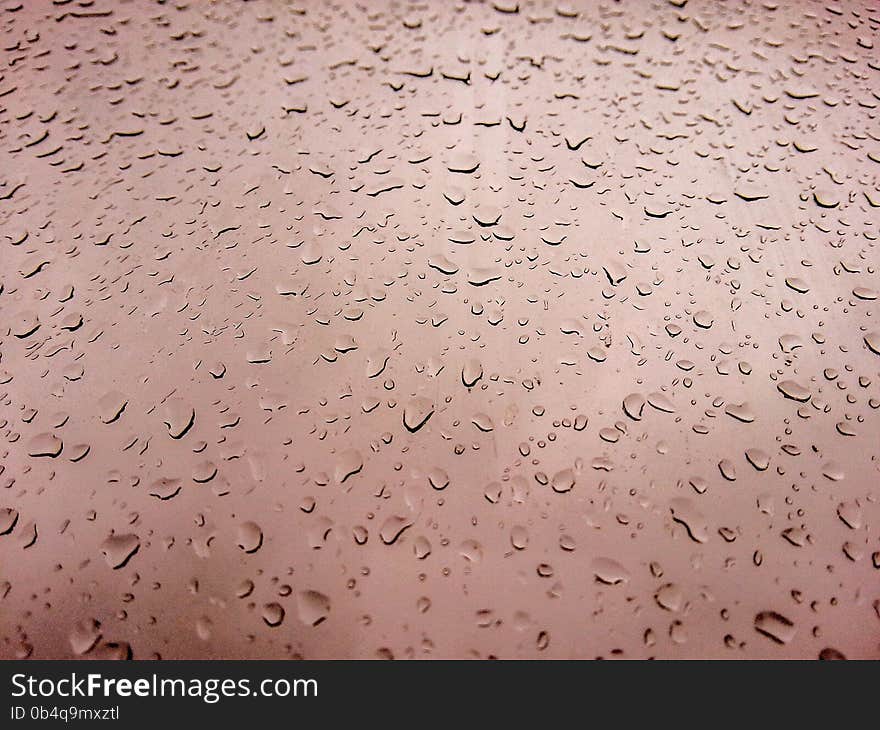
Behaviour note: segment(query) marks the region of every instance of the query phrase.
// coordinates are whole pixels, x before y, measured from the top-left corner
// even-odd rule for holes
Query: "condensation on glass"
[[[4,52],[0,83],[0,655],[4,658],[544,658],[879,658],[880,638],[878,222],[880,218],[880,66],[877,4],[854,2],[337,2],[142,2],[9,0],[0,17]]]

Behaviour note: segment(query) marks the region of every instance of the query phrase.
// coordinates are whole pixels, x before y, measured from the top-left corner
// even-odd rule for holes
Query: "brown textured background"
[[[0,425],[0,654],[3,658],[548,657],[879,658],[880,652],[878,486],[880,339],[876,300],[880,155],[878,5],[858,2],[338,2],[12,2],[0,9],[4,49],[0,74]]]

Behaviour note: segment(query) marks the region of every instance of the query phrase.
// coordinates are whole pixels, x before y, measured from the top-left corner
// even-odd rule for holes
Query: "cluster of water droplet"
[[[4,65],[0,72],[0,313],[0,657],[819,657],[880,657],[880,544],[876,516],[880,449],[880,335],[876,246],[880,203],[878,10],[860,2],[548,1],[304,3],[115,3],[108,0],[9,0],[3,12]]]

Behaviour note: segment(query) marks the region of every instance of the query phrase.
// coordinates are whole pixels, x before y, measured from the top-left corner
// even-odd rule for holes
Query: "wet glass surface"
[[[878,525],[880,337],[877,235],[880,212],[880,8],[863,2],[437,2],[11,2],[2,8],[3,65],[0,83],[0,658],[174,658],[880,658],[880,536]]]

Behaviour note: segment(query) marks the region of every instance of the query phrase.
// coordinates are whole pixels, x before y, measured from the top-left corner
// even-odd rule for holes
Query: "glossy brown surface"
[[[302,2],[12,2],[2,9],[3,67],[0,73],[0,425],[0,657],[327,658],[694,658],[880,658],[878,219],[880,215],[880,10],[875,2]]]

